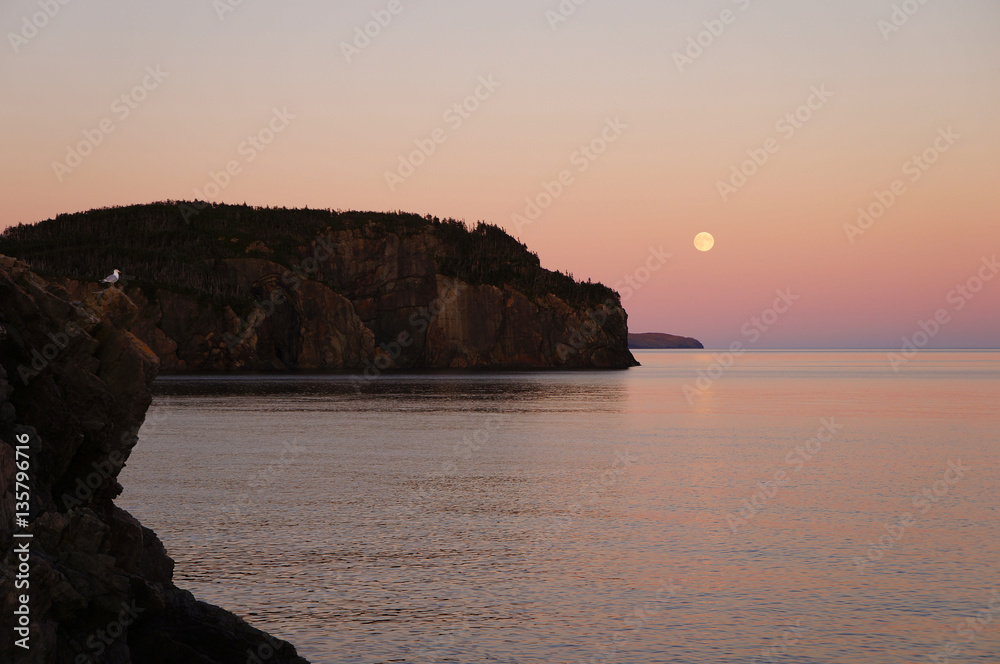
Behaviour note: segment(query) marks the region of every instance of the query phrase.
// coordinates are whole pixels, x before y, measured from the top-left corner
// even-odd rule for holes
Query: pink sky
[[[661,331],[695,336],[714,348],[748,340],[743,327],[771,306],[780,288],[801,298],[753,343],[756,348],[897,347],[942,307],[952,315],[931,346],[1000,348],[1000,278],[989,281],[959,309],[952,290],[975,279],[984,259],[1000,253],[1000,203],[995,193],[1000,153],[1000,6],[993,0],[927,3],[893,28],[893,2],[802,3],[789,0],[587,2],[563,22],[552,18],[560,2],[441,2],[275,3],[247,0],[220,18],[210,1],[182,0],[158,7],[125,2],[71,2],[41,21],[37,1],[11,0],[0,11],[6,40],[0,60],[4,86],[0,228],[92,207],[191,198],[233,160],[239,171],[214,200],[254,204],[407,211],[498,223],[540,254],[544,266],[614,285],[646,264],[651,248],[673,254],[626,302],[632,331]],[[884,215],[851,242],[844,228],[898,179],[904,187]],[[773,152],[743,186],[723,200],[717,185],[755,149],[759,160],[766,144]],[[536,221],[521,225],[513,218],[565,171],[563,189]],[[410,176],[390,187],[385,177],[418,142],[435,149]],[[70,172],[52,165],[67,160],[67,147],[102,135],[101,123],[114,129]],[[348,55],[343,48],[374,12],[387,24]],[[603,134],[613,141],[592,161],[577,151]],[[691,241],[701,231],[713,232],[718,243],[711,253],[696,252]],[[282,130],[261,150],[246,140],[271,125]],[[679,66],[676,56],[702,33],[702,52]],[[923,170],[908,161],[926,151],[937,160]],[[274,109],[287,109],[286,119],[273,121]],[[478,91],[466,110],[452,109]],[[798,110],[804,120],[779,122]],[[45,23],[35,35],[25,22]]]

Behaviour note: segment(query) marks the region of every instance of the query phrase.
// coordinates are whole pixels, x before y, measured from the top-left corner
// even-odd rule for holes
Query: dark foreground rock
[[[628,345],[630,349],[704,349],[703,343],[693,338],[660,333],[628,333]]]
[[[261,632],[230,613],[198,601],[172,584],[173,565],[157,535],[112,502],[123,490],[116,478],[137,441],[137,434],[151,400],[150,385],[157,372],[158,357],[129,331],[139,320],[140,310],[123,292],[113,289],[91,295],[83,303],[74,303],[65,289],[39,278],[23,264],[0,255],[0,550],[3,559],[2,606],[4,633],[0,640],[0,662],[59,664],[233,664],[259,660],[271,664],[304,662],[290,645]],[[17,505],[18,470],[24,470],[25,456],[16,454],[18,444],[28,446],[30,505]],[[11,623],[24,595],[30,597],[27,642]],[[30,525],[27,529],[15,527],[15,512],[28,508]],[[30,573],[21,574],[19,556],[27,542]],[[15,533],[32,533],[31,539],[13,537]]]

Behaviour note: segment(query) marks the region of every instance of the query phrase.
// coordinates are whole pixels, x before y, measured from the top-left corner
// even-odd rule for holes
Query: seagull
[[[101,283],[106,283],[113,284],[119,281],[120,277],[120,272],[118,269],[114,269],[112,274],[107,277],[103,279]]]

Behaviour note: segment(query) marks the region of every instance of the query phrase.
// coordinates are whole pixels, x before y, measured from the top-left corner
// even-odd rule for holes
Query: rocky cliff
[[[125,274],[120,286],[138,306],[138,315],[130,330],[159,356],[163,371],[178,372],[289,370],[350,370],[371,372],[423,368],[627,368],[636,364],[627,347],[627,315],[615,291],[542,268],[536,255],[498,228],[483,223],[469,229],[464,223],[415,215],[272,209],[189,203],[166,203],[87,212],[9,229],[0,238],[0,252],[19,257],[47,277],[59,280],[75,300],[81,301],[107,288],[96,282],[116,267]]]
[[[116,288],[93,294],[78,304],[63,287],[40,279],[23,264],[0,255],[0,550],[3,560],[2,607],[4,634],[0,641],[0,661],[16,663],[223,664],[251,661],[250,654],[269,663],[301,663],[293,647],[253,628],[227,611],[201,603],[171,583],[173,564],[158,537],[112,501],[123,490],[116,479],[134,445],[151,398],[149,386],[157,372],[158,358],[128,330],[142,327],[138,307]],[[18,512],[23,512],[28,527],[17,526]]]

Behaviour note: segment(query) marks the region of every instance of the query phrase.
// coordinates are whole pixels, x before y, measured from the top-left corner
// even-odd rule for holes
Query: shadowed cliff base
[[[627,346],[627,315],[616,292],[599,283],[578,282],[570,275],[543,269],[536,254],[496,226],[481,223],[471,228],[459,221],[406,214],[279,209],[186,202],[165,203],[95,210],[8,229],[0,238],[0,251],[27,261],[39,273],[62,284],[74,299],[81,301],[108,287],[97,282],[116,267],[124,273],[120,286],[138,306],[138,315],[129,329],[155,352],[165,372],[199,372],[322,370],[389,371],[404,369],[622,369],[637,365]]]
[[[0,532],[4,577],[0,611],[10,618],[29,597],[25,631],[0,640],[0,661],[21,664],[68,664],[82,662],[117,664],[229,664],[247,661],[250,652],[274,664],[306,664],[290,645],[261,632],[225,610],[205,604],[172,584],[173,565],[157,535],[112,502],[123,490],[116,478],[133,448],[151,400],[149,386],[156,374],[158,358],[128,330],[140,315],[137,307],[120,290],[107,290],[76,304],[63,287],[39,278],[22,263],[0,255],[0,517],[4,525]],[[28,556],[30,571],[22,575],[21,556]],[[23,510],[25,523],[15,521]]]

